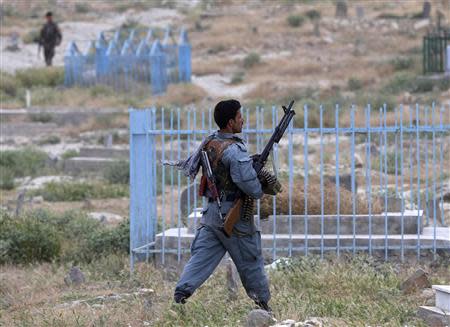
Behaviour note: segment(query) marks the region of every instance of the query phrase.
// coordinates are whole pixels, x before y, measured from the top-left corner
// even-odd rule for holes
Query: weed
[[[22,150],[9,150],[0,152],[0,170],[7,169],[12,173],[14,177],[33,176],[37,174],[43,168],[44,168],[48,157],[46,153],[42,151],[31,148],[27,148]]]
[[[292,15],[288,16],[287,21],[289,26],[296,28],[302,26],[304,22],[305,18],[303,16],[295,14],[296,15]]]
[[[414,63],[413,59],[409,57],[400,57],[393,59],[391,63],[395,70],[405,70],[409,69],[413,67]]]
[[[362,81],[356,78],[353,78],[353,77],[348,80],[347,86],[349,90],[353,91],[357,90],[362,89],[363,85]]]
[[[34,68],[19,70],[16,73],[16,77],[20,82],[23,87],[30,88],[34,86],[38,86],[55,87],[63,84],[64,78],[64,67],[47,67],[45,68]]]
[[[243,82],[245,74],[244,72],[240,71],[236,72],[233,75],[230,83],[233,85],[239,84]]]
[[[33,29],[29,31],[29,32],[22,36],[22,40],[24,44],[38,43],[40,38],[40,31],[37,29]]]
[[[116,163],[115,163],[107,168],[106,168],[104,173],[104,177],[109,183],[114,184],[123,184],[128,185],[129,183],[129,173],[130,169],[129,162],[127,161],[121,161]]]
[[[68,150],[64,152],[61,156],[62,159],[69,159],[75,157],[77,157],[79,154],[80,153],[76,150]]]
[[[69,182],[51,182],[46,184],[43,187],[32,192],[33,195],[41,195],[47,201],[53,202],[60,201],[82,201],[86,199],[92,199],[115,198],[128,196],[129,192],[128,188],[124,185],[106,185],[99,183],[87,183],[77,182],[73,183]]]
[[[244,68],[250,68],[260,63],[261,59],[259,54],[254,52],[252,52],[245,57],[243,63]]]
[[[38,144],[40,145],[51,144],[59,144],[61,141],[60,137],[59,137],[55,135],[50,135],[40,140]]]
[[[32,122],[36,122],[47,123],[52,121],[53,120],[53,116],[51,113],[43,112],[40,112],[36,113],[30,113],[28,114],[29,118]]]
[[[86,13],[90,12],[92,8],[91,7],[88,3],[76,3],[75,6],[75,11],[78,13]]]

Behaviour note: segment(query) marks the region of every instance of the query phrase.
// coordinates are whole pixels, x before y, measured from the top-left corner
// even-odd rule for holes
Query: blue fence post
[[[117,44],[115,40],[116,39],[112,39],[109,43],[105,56],[105,74],[107,77],[107,82],[114,87],[117,88],[116,83],[117,85],[115,74],[116,69],[117,71]]]
[[[126,90],[128,90],[128,86],[129,82],[128,80],[130,72],[131,59],[129,54],[131,49],[131,47],[129,39],[127,39],[124,43],[121,50],[120,55],[120,70],[123,74],[124,88]]]
[[[106,71],[106,57],[107,43],[105,38],[103,32],[100,32],[96,41],[95,48],[95,58],[96,76],[97,80],[101,80],[104,75],[105,75]]]
[[[178,45],[178,62],[179,82],[191,82],[191,46],[188,39],[187,32],[185,29],[182,29],[179,40]]]
[[[65,86],[71,86],[80,82],[81,80],[81,59],[82,61],[81,55],[75,42],[72,41],[68,44],[64,58],[65,66]]]
[[[160,94],[165,92],[167,88],[167,76],[166,61],[166,57],[160,42],[157,39],[153,44],[150,53],[151,78],[152,93],[155,95]]]
[[[134,250],[140,247],[144,247],[154,240],[154,234],[153,224],[151,220],[152,215],[149,209],[149,203],[153,203],[157,200],[153,198],[154,194],[151,189],[154,182],[152,172],[153,161],[148,159],[153,151],[152,147],[155,136],[150,134],[151,126],[151,112],[148,110],[136,110],[130,109],[129,113],[130,125],[130,265],[132,272],[137,253]]]

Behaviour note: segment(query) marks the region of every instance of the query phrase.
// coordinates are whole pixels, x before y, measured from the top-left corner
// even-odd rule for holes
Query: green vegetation
[[[22,37],[22,40],[24,44],[39,43],[40,33],[39,29],[32,29]]]
[[[91,6],[87,3],[76,3],[75,6],[75,11],[78,13],[83,13],[81,14],[87,13],[91,11],[93,11],[92,10]]]
[[[62,159],[67,159],[75,157],[77,157],[79,153],[77,150],[68,150],[64,152],[61,156]]]
[[[40,145],[51,144],[59,144],[61,141],[60,137],[59,137],[56,135],[50,135],[40,140],[39,143]]]
[[[363,85],[362,81],[356,78],[350,78],[348,81],[347,85],[349,90],[353,91],[362,89]]]
[[[412,58],[408,57],[400,57],[393,59],[391,63],[395,70],[407,70],[413,67],[414,63],[414,61]]]
[[[14,177],[34,176],[39,173],[44,169],[48,157],[46,153],[42,151],[31,148],[20,150],[9,150],[0,152],[0,188],[5,189],[12,189],[14,186]]]
[[[129,176],[130,166],[128,161],[120,161],[106,168],[104,172],[104,177],[109,183],[114,184],[121,184],[128,185],[129,183]]]
[[[82,182],[51,182],[46,184],[41,188],[33,191],[32,195],[39,195],[43,196],[44,200],[52,202],[63,201],[82,201],[86,199],[94,199],[115,198],[128,196],[129,192],[129,188],[124,185],[108,184],[104,184],[97,182],[84,183]]]
[[[70,211],[60,214],[42,210],[37,210],[25,214],[19,217],[13,217],[4,212],[0,212],[0,264],[9,263],[15,264],[57,260],[63,262],[90,262],[94,259],[111,254],[127,254],[129,247],[129,221],[125,220],[115,227],[107,227],[83,214]]]
[[[36,113],[29,113],[29,118],[32,122],[36,122],[47,123],[52,121],[53,120],[53,116],[51,113],[43,112],[38,112]]]
[[[249,53],[244,59],[243,64],[244,68],[250,68],[260,63],[261,62],[261,58],[259,54],[254,52]]]
[[[288,16],[287,21],[289,25],[290,26],[296,28],[302,26],[305,20],[304,16],[303,16],[296,14],[294,15],[292,15]]]
[[[243,82],[245,74],[244,72],[240,71],[236,72],[233,75],[230,83],[233,85],[239,84]]]

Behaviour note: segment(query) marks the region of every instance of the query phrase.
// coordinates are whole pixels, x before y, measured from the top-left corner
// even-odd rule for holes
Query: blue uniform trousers
[[[224,233],[215,227],[202,225],[198,230],[191,246],[191,257],[189,261],[186,265],[179,281],[176,286],[175,293],[179,292],[185,294],[188,298],[211,275],[220,262],[227,251],[237,267],[242,283],[249,297],[258,302],[269,302],[270,296],[268,281],[265,273],[261,247],[261,237],[259,232],[256,232],[251,235],[233,233],[231,237],[227,238]]]

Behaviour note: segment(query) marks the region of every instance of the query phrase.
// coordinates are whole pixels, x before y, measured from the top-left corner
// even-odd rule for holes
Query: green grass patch
[[[33,191],[32,195],[39,195],[43,196],[44,200],[52,202],[65,201],[82,201],[88,199],[97,199],[114,198],[125,197],[129,195],[129,189],[127,185],[110,184],[106,184],[91,182],[87,183],[79,182],[51,182],[46,184],[41,188]]]
[[[260,63],[261,62],[261,58],[259,54],[254,52],[251,52],[244,58],[243,63],[243,67],[247,69],[252,67]]]
[[[288,25],[292,27],[297,28],[303,25],[304,21],[305,21],[305,17],[301,15],[295,14],[293,15],[289,15],[287,19],[287,21]]]
[[[57,260],[63,262],[84,262],[88,263],[95,259],[112,254],[121,255],[128,253],[129,247],[129,221],[126,219],[116,226],[106,226],[80,212],[70,211],[58,214],[43,210],[35,210],[18,217],[13,217],[4,212],[0,212],[0,264],[7,263],[27,263]]]
[[[35,176],[45,168],[48,157],[45,152],[31,148],[27,148],[22,150],[9,150],[0,152],[0,187],[3,189],[12,189],[14,186],[14,177]]]

